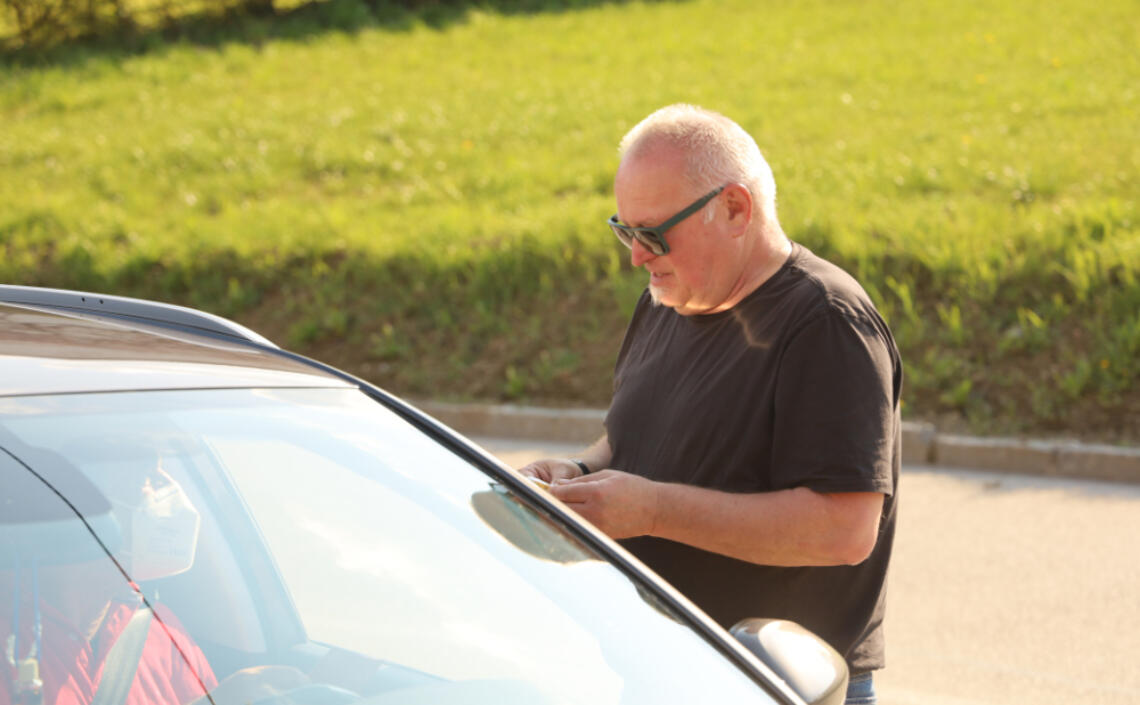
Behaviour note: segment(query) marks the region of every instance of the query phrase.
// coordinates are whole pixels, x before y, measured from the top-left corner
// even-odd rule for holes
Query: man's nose
[[[631,264],[635,267],[640,267],[645,263],[657,257],[658,256],[653,253],[638,240],[634,238],[631,248]]]

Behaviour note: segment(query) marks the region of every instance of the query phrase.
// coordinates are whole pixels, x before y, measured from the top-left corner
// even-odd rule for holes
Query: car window
[[[307,692],[315,701],[545,703],[770,702],[763,689],[631,579],[530,504],[392,412],[353,389],[211,390],[34,397],[0,400],[0,446],[7,451],[4,480],[48,468],[32,485],[45,508],[77,496],[69,522],[88,545],[102,539],[118,566],[99,556],[76,562],[41,533],[21,533],[17,542],[44,563],[66,563],[90,576],[111,574],[106,594],[135,590],[184,629],[217,681],[202,680],[218,700],[249,701],[263,667],[277,668],[272,692]],[[22,560],[0,553],[0,582],[12,585]],[[226,692],[234,680],[253,683]],[[140,496],[137,507],[120,498]]]

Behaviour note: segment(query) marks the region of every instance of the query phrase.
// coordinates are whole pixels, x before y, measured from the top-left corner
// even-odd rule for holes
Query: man
[[[552,484],[552,493],[624,545],[726,627],[746,617],[774,617],[795,620],[829,641],[848,661],[852,677],[848,703],[875,703],[870,673],[884,666],[882,625],[886,575],[894,533],[899,462],[901,364],[893,337],[863,290],[848,274],[787,239],[776,217],[774,177],[752,138],[729,118],[696,107],[677,104],[654,112],[624,138],[614,187],[619,213],[609,220],[612,230],[631,250],[631,263],[648,271],[650,284],[638,303],[619,354],[605,434],[577,459],[543,459],[521,469]]]

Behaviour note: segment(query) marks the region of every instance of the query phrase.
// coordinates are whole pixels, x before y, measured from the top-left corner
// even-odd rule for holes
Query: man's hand
[[[551,458],[534,461],[519,469],[520,473],[529,477],[536,478],[550,484],[557,480],[565,480],[579,477],[583,474],[577,464],[568,459]]]
[[[659,484],[639,476],[611,469],[607,469],[574,479],[564,479],[552,483],[551,493],[612,538],[626,538],[651,534],[656,526],[659,508]]]

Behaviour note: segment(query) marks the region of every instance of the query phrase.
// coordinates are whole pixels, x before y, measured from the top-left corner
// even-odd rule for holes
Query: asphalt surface
[[[1140,705],[1140,487],[1136,485],[956,470],[928,465],[905,466],[900,486],[900,518],[889,584],[887,624],[888,668],[875,676],[881,705]],[[582,446],[555,442],[477,438],[476,442],[515,468],[538,457],[570,455]]]

